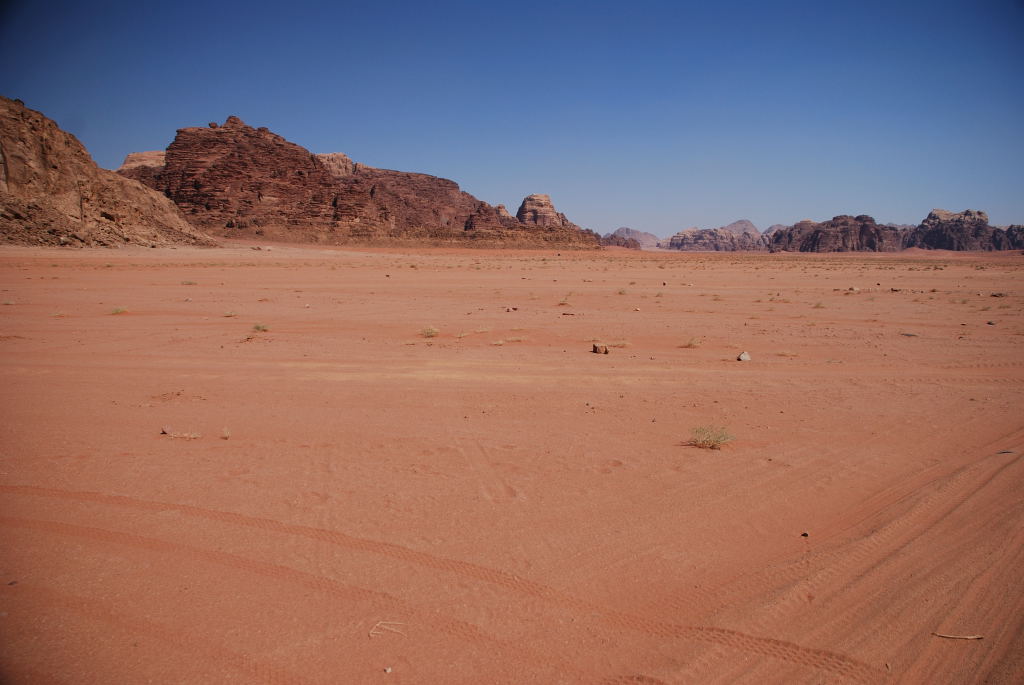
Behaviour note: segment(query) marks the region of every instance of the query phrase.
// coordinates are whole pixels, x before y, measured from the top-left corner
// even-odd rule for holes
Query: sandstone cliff
[[[129,244],[154,246],[176,244],[213,245],[213,241],[193,228],[168,199],[137,182],[99,168],[79,141],[41,113],[27,108],[19,101],[0,97],[0,240],[10,243],[26,244],[119,246]]]
[[[765,244],[756,226],[748,220],[743,219],[718,228],[710,229],[689,228],[672,235],[667,243],[662,243],[665,248],[685,251],[759,251],[765,249]]]
[[[788,229],[781,229],[773,232],[768,240],[769,248],[773,251],[827,252],[867,251],[882,252],[894,252],[904,248],[905,232],[893,226],[878,225],[872,217],[865,215],[852,216],[846,215],[839,215],[828,221],[820,223],[808,220],[798,222]]]
[[[669,249],[685,251],[758,251],[766,249],[764,243],[759,235],[755,233],[736,233],[724,228],[706,229],[689,228],[677,233],[670,238],[667,245]]]
[[[1020,241],[1020,226],[1012,226],[1005,230],[989,225],[986,212],[967,209],[959,214],[940,209],[934,209],[919,226],[910,232],[906,241],[906,246],[928,249],[967,250],[994,250],[1023,249],[1024,245]]]
[[[701,229],[694,227],[682,230],[670,237],[668,241],[660,243],[661,247],[684,251],[760,251],[765,249],[765,242],[755,225],[748,220],[742,219],[727,225],[712,229]]]
[[[129,157],[118,172],[146,183],[170,197],[194,225],[220,235],[265,235],[284,240],[339,243],[352,242],[462,242],[471,244],[496,245],[598,247],[597,235],[582,229],[554,210],[547,196],[531,196],[524,201],[524,218],[512,217],[502,206],[494,207],[461,190],[454,181],[423,174],[374,168],[355,163],[342,153],[315,154],[263,128],[252,128],[236,117],[229,117],[225,124],[180,129],[167,150],[162,168],[156,158]]]
[[[798,222],[791,227],[783,227],[767,235],[768,247],[773,251],[831,252],[856,251],[894,252],[910,247],[959,251],[1024,249],[1024,227],[1012,226],[1005,229],[990,226],[986,212],[971,210],[957,213],[936,209],[917,227],[891,224],[877,224],[872,217],[864,215],[854,217],[842,215],[822,223],[806,220]]]

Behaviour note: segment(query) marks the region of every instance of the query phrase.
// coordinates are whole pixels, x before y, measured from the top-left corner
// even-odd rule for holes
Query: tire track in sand
[[[688,626],[646,618],[606,608],[563,593],[551,587],[499,570],[463,561],[434,556],[391,543],[355,537],[340,532],[182,504],[161,503],[126,496],[84,491],[70,491],[22,485],[0,485],[1,492],[111,505],[145,511],[175,511],[192,517],[307,538],[353,550],[371,553],[485,582],[593,617],[602,623],[618,629],[625,629],[660,638],[697,640],[770,657],[851,678],[863,682],[877,682],[885,676],[880,670],[844,655],[716,627]],[[359,598],[378,601],[401,602],[396,598],[373,591],[343,586],[335,581],[281,566],[254,561],[219,552],[184,548],[215,563],[231,565],[278,578],[292,576],[302,584],[336,593],[342,587],[346,596],[362,593]],[[129,538],[136,539],[139,546],[150,548],[155,545],[165,550],[184,546],[122,533],[80,527],[83,535],[115,536],[115,541],[131,544]],[[442,627],[444,631],[472,642],[497,641],[483,636],[476,627],[454,621]],[[70,526],[40,522],[41,525]]]
[[[716,600],[718,606],[739,606],[751,602],[770,607],[767,614],[753,624],[758,631],[772,632],[772,619],[798,610],[808,592],[820,596],[840,579],[856,579],[877,571],[882,561],[899,556],[917,539],[934,528],[1017,464],[1022,457],[1018,454],[994,453],[983,459],[956,469],[915,488],[908,494],[889,492],[881,509],[870,508],[871,513],[847,529],[849,541],[832,544],[823,549],[780,564],[773,564],[760,571],[715,588],[686,592],[662,602],[676,611],[697,607],[697,597]],[[830,622],[837,633],[852,633],[857,617],[843,614],[833,616]],[[723,656],[707,653],[687,667],[694,668]]]
[[[861,563],[870,565],[880,554],[879,549],[889,549],[888,553],[903,546],[902,536],[919,534],[923,527],[929,527],[976,493],[1019,459],[1019,454],[994,454],[914,487],[906,494],[890,491],[874,498],[881,508],[877,510],[869,504],[864,507],[872,512],[845,529],[849,541],[834,543],[812,553],[802,554],[796,559],[780,559],[760,570],[716,586],[687,591],[675,597],[658,599],[658,605],[681,611],[692,611],[713,599],[718,606],[749,600],[753,594],[795,583],[805,583],[811,589],[807,576],[809,568],[822,569],[816,576],[816,585]],[[875,526],[872,519],[882,521]]]
[[[581,673],[574,666],[557,662],[489,635],[473,624],[451,618],[440,617],[423,611],[406,601],[383,592],[358,587],[289,567],[255,560],[219,551],[205,549],[135,534],[82,525],[16,517],[0,516],[0,525],[136,548],[161,553],[183,556],[285,582],[289,582],[346,601],[363,601],[390,614],[400,611],[417,618],[434,629],[467,643],[512,654],[519,661],[532,664],[545,663],[553,669],[581,677]]]
[[[30,591],[33,602],[39,600],[61,611],[66,611],[122,629],[131,634],[140,634],[160,640],[164,644],[170,645],[190,656],[198,656],[228,665],[256,682],[272,685],[309,685],[313,682],[282,669],[274,667],[210,641],[206,636],[200,637],[186,631],[179,631],[166,626],[137,616],[133,616],[117,611],[104,602],[87,598],[31,583],[19,584],[18,592]]]

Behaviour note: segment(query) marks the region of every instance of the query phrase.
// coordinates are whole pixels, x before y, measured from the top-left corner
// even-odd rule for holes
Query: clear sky
[[[165,148],[177,129],[238,116],[251,125],[266,127],[315,152],[345,152],[359,163],[449,177],[480,199],[515,209],[527,193],[546,193],[575,222],[603,233],[624,225],[665,236],[690,226],[713,227],[746,217],[759,226],[867,212],[880,221],[917,224],[932,208],[986,210],[994,224],[1024,223],[1024,0],[700,1],[466,1],[256,2],[0,0],[0,94],[25,100],[79,138],[102,167],[116,168],[127,152]]]

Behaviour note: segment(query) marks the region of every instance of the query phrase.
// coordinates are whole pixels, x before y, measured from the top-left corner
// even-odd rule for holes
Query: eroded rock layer
[[[512,217],[502,206],[494,207],[461,190],[456,182],[424,174],[380,169],[357,164],[342,153],[315,154],[263,128],[254,128],[231,116],[224,124],[181,129],[167,150],[162,168],[156,158],[129,157],[120,172],[150,185],[174,201],[193,224],[213,233],[228,235],[261,234],[285,240],[340,243],[349,242],[462,242],[474,244],[598,247],[598,236],[575,225],[555,210],[547,196],[535,195],[524,200],[523,218]]]
[[[686,251],[756,251],[764,249],[764,245],[760,237],[747,233],[736,234],[723,228],[709,229],[700,229],[692,228],[678,232],[669,239],[667,247],[671,249]]]
[[[27,108],[22,102],[0,96],[0,239],[8,243],[36,245],[118,246],[134,244],[152,246],[178,244],[213,245],[213,241],[189,224],[175,205],[165,197],[140,183],[98,167],[79,141],[41,113]]]
[[[770,248],[774,251],[826,252],[870,251],[877,252],[895,252],[904,247],[905,232],[893,226],[879,225],[872,217],[865,215],[852,216],[840,215],[821,223],[805,220],[798,222],[791,227],[773,232],[768,239]]]
[[[1023,249],[1024,245],[1020,241],[1020,226],[1012,226],[1005,230],[989,225],[987,213],[970,209],[957,213],[934,208],[919,226],[910,232],[906,240],[906,247],[918,247],[928,249],[967,250],[994,250]]]

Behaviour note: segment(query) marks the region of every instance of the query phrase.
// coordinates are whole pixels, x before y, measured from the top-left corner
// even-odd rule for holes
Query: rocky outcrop
[[[1003,229],[989,225],[987,213],[973,210],[956,213],[936,209],[917,227],[892,224],[877,224],[872,217],[864,215],[857,216],[841,215],[820,223],[809,220],[799,221],[791,227],[779,229],[768,235],[767,241],[771,251],[830,252],[860,251],[893,252],[912,247],[927,249],[942,249],[958,251],[1024,249],[1024,228],[1013,226]]]
[[[828,221],[819,223],[809,220],[803,220],[786,229],[774,232],[769,239],[769,248],[773,251],[825,252],[871,251],[876,252],[893,252],[904,248],[905,232],[895,227],[877,224],[872,217],[865,215],[852,216],[846,215],[839,215]]]
[[[612,233],[606,235],[602,240],[607,240],[612,236],[627,240],[633,240],[637,242],[641,249],[657,249],[659,246],[660,239],[652,233],[637,230],[627,227],[621,227]]]
[[[1024,225],[1010,225],[1005,230],[1010,248],[1015,250],[1019,249],[1024,251]]]
[[[219,235],[259,234],[286,240],[338,243],[353,242],[466,242],[474,244],[598,247],[597,235],[582,229],[554,210],[548,196],[531,196],[524,201],[525,219],[513,218],[502,206],[492,207],[460,189],[454,181],[423,174],[374,168],[355,163],[343,153],[315,154],[263,128],[252,128],[234,116],[221,125],[181,129],[167,150],[164,167],[155,173],[138,165],[125,165],[118,171],[146,182],[172,199],[194,224]]]
[[[737,234],[724,228],[708,229],[690,228],[677,233],[670,238],[667,245],[668,249],[672,249],[684,251],[759,251],[764,250],[765,246],[759,234],[743,233]]]
[[[770,236],[781,230],[786,230],[791,227],[783,224],[773,224],[763,231],[761,235],[767,243]]]
[[[718,228],[722,230],[738,235],[749,234],[755,236],[760,236],[760,233],[754,224],[748,220],[742,219]]]
[[[551,227],[575,227],[576,225],[569,221],[564,214],[557,212],[549,196],[545,194],[532,194],[523,199],[515,217],[521,222],[528,225]]]
[[[622,248],[641,250],[642,246],[636,239],[624,236],[617,232],[605,234],[601,239],[601,245],[608,247],[624,247]]]
[[[342,180],[351,177],[355,172],[358,165],[351,160],[348,156],[343,153],[338,152],[336,153],[326,153],[316,154],[317,157],[334,177]]]
[[[700,229],[695,227],[683,230],[670,237],[667,243],[661,243],[664,248],[686,251],[760,251],[765,249],[765,243],[755,225],[748,220],[743,219],[732,223],[728,225],[712,229]]]
[[[956,213],[934,208],[919,226],[909,233],[905,246],[929,249],[962,250],[982,250],[986,251],[1016,249],[1023,247],[1020,242],[1018,227],[1012,226],[1005,230],[990,225],[986,212],[967,209],[962,212]]]
[[[174,204],[165,197],[138,182],[99,168],[79,141],[41,113],[27,108],[19,101],[0,97],[0,239],[7,243],[81,246],[164,245],[178,244],[213,245],[213,240],[191,227]]]
[[[173,201],[193,224],[211,232],[224,233],[226,229],[260,229],[264,227],[285,230],[292,225],[327,230],[344,217],[357,220],[376,215],[377,209],[367,187],[356,188],[344,198],[340,198],[337,181],[320,160],[303,148],[263,128],[254,129],[235,117],[229,117],[224,124],[181,129],[166,151],[165,165],[157,178],[157,188]]]
[[[118,171],[122,175],[138,181],[151,188],[155,188],[157,184],[157,178],[162,171],[165,164],[165,151],[151,151],[131,153],[127,156]]]

